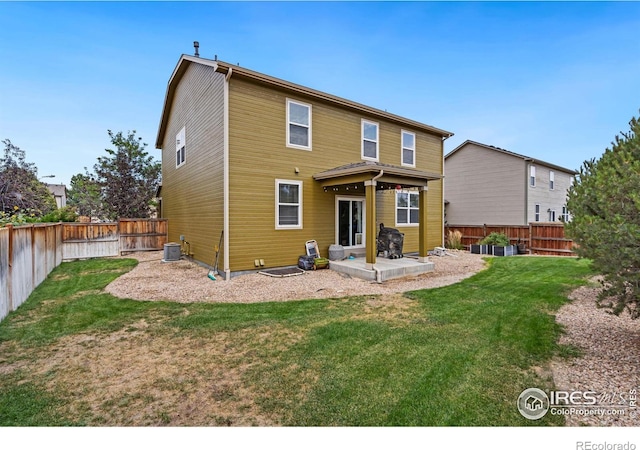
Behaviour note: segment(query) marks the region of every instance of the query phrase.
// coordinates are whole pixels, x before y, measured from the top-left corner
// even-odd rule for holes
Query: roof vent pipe
[[[199,57],[199,43],[198,41],[194,41],[193,44],[195,51],[194,55],[197,57]]]

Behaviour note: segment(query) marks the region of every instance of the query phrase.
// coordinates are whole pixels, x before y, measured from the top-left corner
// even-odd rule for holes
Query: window
[[[540,222],[540,204],[535,204],[535,222]]]
[[[535,187],[536,185],[536,167],[534,166],[530,166],[530,185],[531,187]]]
[[[551,171],[549,173],[549,188],[550,190],[554,190],[554,177],[555,179],[554,173],[555,172]]]
[[[276,180],[276,229],[298,229],[302,228],[302,181]]]
[[[183,128],[177,133],[176,138],[176,168],[184,164],[186,159],[186,146],[185,131],[185,127],[181,127]]]
[[[415,167],[415,134],[410,132],[402,131],[401,135],[402,143],[402,166],[408,166]]]
[[[287,99],[287,146],[302,149],[311,150],[311,105],[310,105]]]
[[[364,159],[378,161],[378,140],[379,128],[377,123],[364,120],[362,120],[362,158]]]
[[[396,193],[396,225],[415,225],[419,224],[419,192],[412,192],[404,191]]]
[[[549,218],[549,222],[555,222],[556,218],[556,211],[551,209],[548,210]]]
[[[562,214],[561,218],[562,222],[566,223],[569,222],[569,214],[567,206],[566,205],[562,207]]]

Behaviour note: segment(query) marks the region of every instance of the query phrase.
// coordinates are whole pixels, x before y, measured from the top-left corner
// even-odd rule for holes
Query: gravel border
[[[572,301],[561,307],[556,316],[556,321],[565,327],[565,333],[558,343],[577,347],[583,353],[580,357],[555,361],[550,365],[557,390],[582,391],[596,392],[597,404],[610,411],[616,407],[624,411],[624,415],[573,415],[567,416],[567,424],[571,426],[640,426],[640,398],[636,398],[636,410],[628,408],[631,395],[640,395],[640,320],[632,320],[626,311],[620,316],[615,316],[596,306],[596,300],[601,287],[592,284],[575,289],[569,297]]]
[[[437,287],[453,284],[478,272],[486,266],[483,256],[461,251],[451,251],[452,256],[430,257],[435,264],[435,270],[429,273],[390,280],[381,284],[352,277],[329,270],[310,271],[298,276],[276,278],[255,273],[237,276],[228,281],[221,280],[213,281],[207,277],[208,270],[191,261],[162,262],[163,252],[142,252],[132,253],[122,257],[138,259],[139,263],[134,269],[118,278],[106,287],[106,291],[117,297],[141,300],[166,300],[184,303],[199,302],[224,303],[247,303],[341,297],[358,295],[399,293],[413,290]]]

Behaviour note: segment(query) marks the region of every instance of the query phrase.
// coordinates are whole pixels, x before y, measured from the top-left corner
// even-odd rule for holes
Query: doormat
[[[261,274],[273,277],[287,277],[301,275],[305,273],[305,271],[299,268],[295,267],[291,267],[289,268],[269,269],[258,272],[260,274]]]

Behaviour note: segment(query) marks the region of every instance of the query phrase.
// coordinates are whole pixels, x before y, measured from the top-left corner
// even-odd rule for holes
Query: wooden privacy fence
[[[122,219],[116,223],[75,223],[33,224],[0,228],[0,320],[23,303],[48,274],[64,260],[112,256],[116,256],[124,252],[155,250],[162,250],[167,240],[167,219]]]
[[[532,254],[566,256],[574,256],[573,249],[574,245],[572,240],[565,237],[564,230],[564,225],[561,223],[552,223],[534,222],[527,225],[520,226],[506,225],[449,225],[445,227],[445,236],[450,231],[457,230],[462,233],[462,245],[467,249],[473,244],[477,243],[492,232],[503,233],[509,237],[511,244],[515,244],[520,243],[525,245],[527,251]]]

